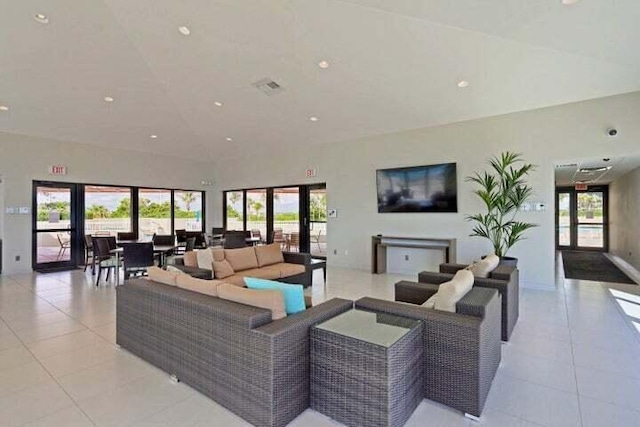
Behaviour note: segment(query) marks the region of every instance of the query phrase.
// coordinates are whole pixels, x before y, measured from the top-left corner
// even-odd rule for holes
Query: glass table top
[[[354,309],[352,309],[315,326],[315,328],[331,332],[388,348],[409,332],[414,327],[418,325],[421,321],[393,315],[381,313],[377,313]]]

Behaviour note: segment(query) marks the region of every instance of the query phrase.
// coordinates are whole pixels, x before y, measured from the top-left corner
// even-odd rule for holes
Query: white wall
[[[609,185],[610,252],[624,259],[640,271],[640,168],[637,168]]]
[[[525,213],[521,218],[539,223],[539,227],[529,234],[529,239],[516,246],[511,255],[519,257],[523,283],[536,286],[554,286],[554,164],[580,158],[607,157],[640,152],[640,92],[626,95],[460,123],[445,126],[370,137],[352,141],[309,147],[302,143],[297,150],[253,152],[234,161],[226,160],[216,165],[215,172],[216,195],[213,200],[216,213],[222,210],[221,190],[254,187],[319,182],[327,182],[329,208],[338,208],[338,218],[328,221],[328,265],[370,269],[370,235],[379,234],[458,238],[458,262],[470,262],[491,249],[482,239],[468,237],[471,227],[464,219],[465,214],[476,213],[482,206],[471,193],[472,186],[463,180],[469,174],[485,167],[484,159],[505,150],[521,151],[527,160],[539,166],[530,181],[537,191],[534,199],[549,204],[545,213]],[[459,214],[377,214],[375,169],[382,168],[438,163],[458,162]],[[613,141],[604,132],[612,124],[620,130],[620,136]],[[319,176],[307,179],[304,174],[307,168],[316,168]],[[330,119],[325,119],[317,125],[331,126]]]
[[[0,174],[4,182],[4,206],[9,207],[25,206],[32,207],[32,180],[64,181],[84,183],[126,185],[206,190],[212,187],[201,187],[201,180],[211,180],[213,166],[209,163],[191,161],[151,154],[145,154],[129,151],[100,148],[83,144],[64,143],[57,141],[4,133],[0,133]],[[3,272],[8,274],[29,271],[31,267],[31,215],[7,215],[3,209],[0,215],[4,216],[4,232],[0,231],[0,236],[4,236],[4,265]],[[48,175],[49,165],[67,165],[68,175],[60,177]],[[207,228],[211,227],[213,214],[211,192],[207,192]],[[15,255],[20,255],[21,261],[15,262]]]

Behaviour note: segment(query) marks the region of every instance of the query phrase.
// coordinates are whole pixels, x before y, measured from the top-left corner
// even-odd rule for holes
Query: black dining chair
[[[246,241],[247,237],[245,231],[227,231],[224,236],[224,248],[227,249],[243,248],[247,246]]]
[[[95,286],[98,286],[102,271],[106,268],[107,272],[106,280],[108,281],[110,277],[110,271],[116,267],[116,261],[115,257],[111,255],[111,250],[109,243],[110,238],[106,237],[93,237],[92,240],[95,265],[97,265],[98,269]]]
[[[186,239],[185,252],[189,252],[194,250],[196,245],[196,237],[191,237]]]
[[[172,246],[176,244],[176,240],[175,235],[158,235],[154,234],[152,240],[154,245],[159,246]]]
[[[196,238],[195,245],[196,248],[206,248],[208,245],[205,233],[196,231],[188,231],[187,234],[187,238],[195,237]]]
[[[147,267],[154,265],[153,242],[145,242],[143,243],[128,243],[123,246],[124,270],[124,277],[126,281],[131,275],[146,274]]]
[[[120,241],[130,241],[137,240],[137,236],[135,232],[118,232],[117,235],[117,240]]]
[[[84,244],[84,248],[85,260],[84,271],[86,272],[87,268],[89,265],[89,259],[91,259],[92,264],[93,262],[93,245],[92,236],[90,235],[85,235],[83,236]]]
[[[176,254],[183,254],[186,250],[187,233],[186,229],[176,229],[175,231],[177,246],[176,250]]]

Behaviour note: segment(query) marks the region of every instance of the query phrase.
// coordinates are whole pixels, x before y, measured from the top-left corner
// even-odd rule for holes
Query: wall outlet
[[[405,261],[409,261],[409,255],[405,255]]]
[[[15,261],[18,262],[20,261],[21,257],[20,255],[16,255],[15,257]]]
[[[338,252],[337,249],[334,249],[333,252],[334,255],[337,255]]]

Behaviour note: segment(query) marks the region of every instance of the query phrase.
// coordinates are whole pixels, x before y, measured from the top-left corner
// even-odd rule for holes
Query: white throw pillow
[[[213,252],[209,249],[203,249],[197,251],[196,256],[197,254],[197,262],[199,268],[204,269],[211,270],[213,261]]]
[[[434,309],[437,298],[438,300],[438,295],[436,291],[436,294],[432,295],[428,300],[424,302],[421,306],[426,308],[433,309]]]
[[[481,278],[487,278],[492,271],[497,267],[500,261],[499,257],[494,254],[490,254],[480,261],[471,265],[466,269],[472,272],[474,277]]]
[[[185,272],[171,265],[167,265],[166,268],[167,271],[175,273],[179,275],[183,275],[187,273],[183,273]]]
[[[437,293],[434,295],[435,299],[434,308],[437,310],[446,311],[454,313],[456,312],[456,303],[471,290],[474,282],[474,276],[469,270],[459,270],[455,275],[451,281],[441,284]]]

